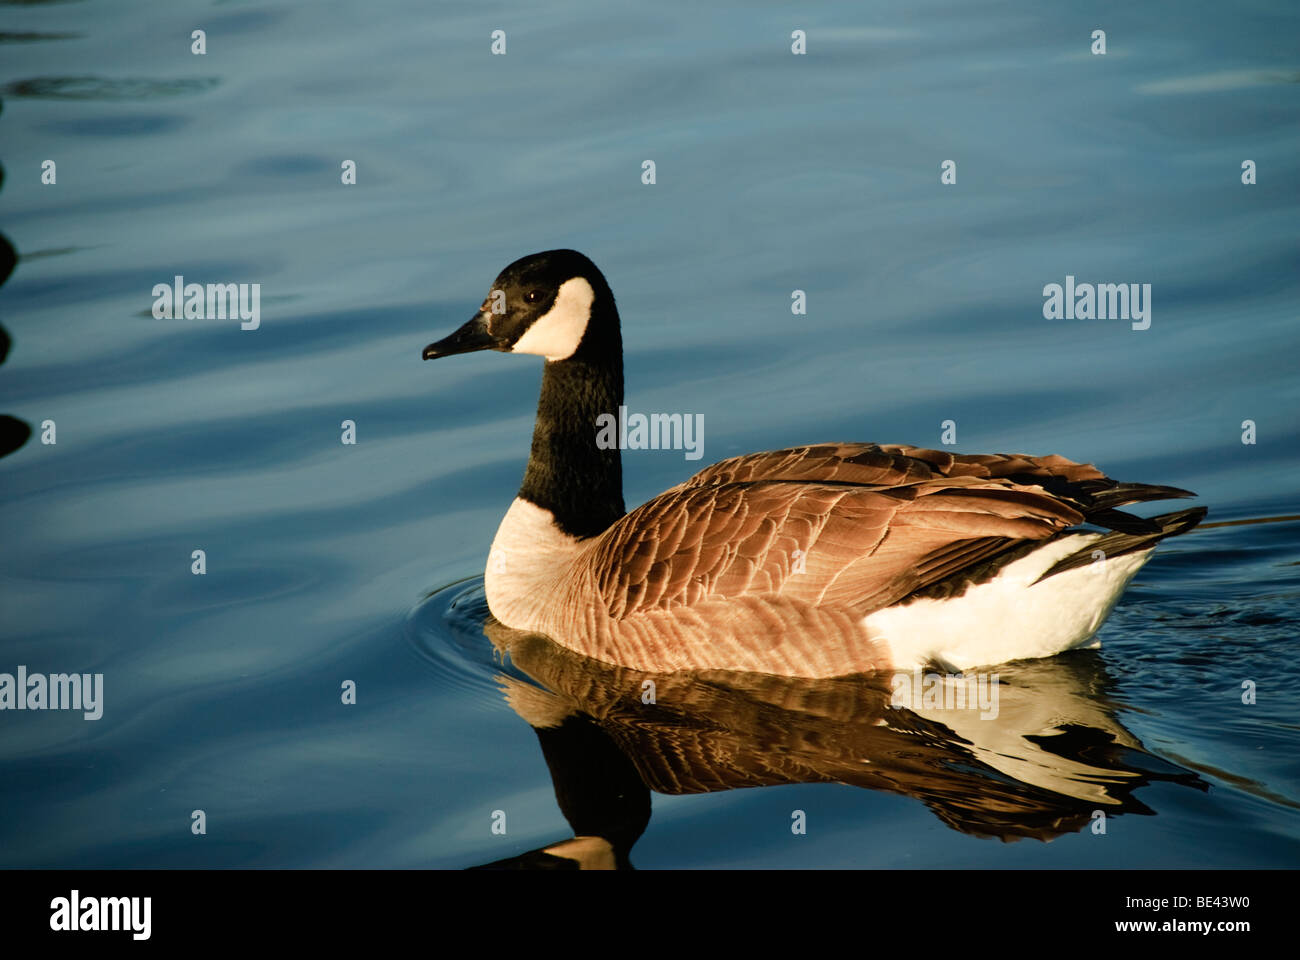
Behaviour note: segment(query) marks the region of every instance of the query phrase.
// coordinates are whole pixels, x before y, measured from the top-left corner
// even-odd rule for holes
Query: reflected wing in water
[[[628,853],[650,819],[650,791],[673,795],[799,783],[840,783],[915,797],[952,828],[974,836],[1045,841],[1089,827],[1095,812],[1153,814],[1134,794],[1151,781],[1168,780],[1206,789],[1199,777],[1152,754],[1118,721],[1103,662],[1093,650],[1000,666],[980,682],[996,683],[993,711],[971,698],[968,709],[952,708],[951,687],[975,682],[970,676],[935,679],[937,693],[897,706],[900,675],[880,674],[817,680],[720,671],[650,674],[588,659],[542,635],[512,630],[487,617],[482,629],[506,660],[497,678],[512,709],[535,729],[551,772],[559,806],[575,832],[573,840],[488,866],[517,868],[629,866]]]

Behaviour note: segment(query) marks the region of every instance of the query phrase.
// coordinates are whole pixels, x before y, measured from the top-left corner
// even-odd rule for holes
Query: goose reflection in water
[[[927,699],[908,708],[896,708],[895,685],[889,673],[817,680],[717,670],[653,674],[591,660],[542,635],[508,629],[489,617],[482,628],[497,650],[531,683],[503,672],[497,677],[508,703],[535,731],[552,777],[558,803],[575,836],[483,868],[630,868],[630,851],[650,821],[650,792],[677,795],[799,783],[838,783],[913,796],[953,829],[982,838],[1046,840],[1090,828],[1096,814],[1153,814],[1134,794],[1147,783],[1164,780],[1207,789],[1201,778],[1153,755],[1118,721],[1104,665],[1096,651],[1079,651],[1049,659],[1016,662],[997,667],[997,712],[927,707]]]

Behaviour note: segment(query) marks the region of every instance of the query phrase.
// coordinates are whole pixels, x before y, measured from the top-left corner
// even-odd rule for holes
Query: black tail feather
[[[1036,583],[1056,574],[1093,563],[1098,550],[1109,559],[1148,548],[1164,538],[1181,534],[1196,526],[1206,515],[1208,508],[1201,506],[1154,517],[1145,522],[1154,527],[1154,531],[1129,531],[1117,527],[1111,532],[1058,562],[1039,577]],[[1147,489],[1173,490],[1177,488],[1152,488]]]
[[[1162,529],[1155,521],[1112,509],[1090,510],[1085,516],[1087,522],[1118,532],[1136,534],[1146,534],[1159,533]]]
[[[1105,509],[1126,504],[1166,499],[1195,497],[1194,493],[1180,488],[1138,483],[1117,483],[1111,486],[1093,491],[1088,491],[1086,505],[1090,508]]]

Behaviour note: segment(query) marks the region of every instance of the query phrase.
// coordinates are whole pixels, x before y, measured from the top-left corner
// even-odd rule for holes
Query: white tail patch
[[[576,277],[566,281],[560,286],[553,304],[545,314],[537,318],[513,346],[511,352],[541,355],[552,361],[564,359],[572,355],[580,344],[589,322],[594,295],[594,291],[587,279]]]
[[[923,598],[874,612],[863,621],[872,639],[888,642],[896,669],[908,669],[933,661],[955,670],[1022,659],[1051,656],[1089,643],[1133,576],[1152,554],[1151,548],[1062,572],[1035,584],[1038,577],[1058,561],[1100,538],[1101,534],[1080,534],[1061,538],[1007,565],[992,581],[968,587],[961,596],[942,599]]]

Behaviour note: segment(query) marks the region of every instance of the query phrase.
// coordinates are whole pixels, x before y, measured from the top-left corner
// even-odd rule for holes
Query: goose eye
[[[537,303],[542,297],[542,291],[538,290],[532,290],[525,294],[525,300],[529,303]]]

